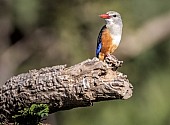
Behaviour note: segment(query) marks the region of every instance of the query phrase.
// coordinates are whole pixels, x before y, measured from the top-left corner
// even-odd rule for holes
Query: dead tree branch
[[[74,108],[79,107],[91,106],[95,102],[118,99],[127,99],[131,97],[133,88],[126,76],[115,70],[122,65],[122,61],[118,61],[115,57],[106,58],[105,62],[99,61],[97,58],[89,59],[80,63],[70,67],[66,67],[66,65],[62,65],[50,67],[43,68],[39,70],[31,70],[27,73],[24,73],[17,76],[11,77],[0,89],[0,121],[6,119],[11,120],[13,115],[15,115],[18,110],[22,110],[23,108],[28,107],[32,104],[48,104],[49,108],[51,114],[60,110],[65,110]]]

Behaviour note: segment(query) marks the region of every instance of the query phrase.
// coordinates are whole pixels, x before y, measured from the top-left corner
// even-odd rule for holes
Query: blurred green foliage
[[[18,114],[14,115],[13,118],[16,123],[14,124],[19,125],[38,125],[41,121],[41,120],[43,117],[48,116],[49,110],[49,108],[47,104],[33,104],[28,108],[24,108],[24,110],[18,111]]]
[[[16,74],[28,71],[30,69],[61,64],[68,64],[68,66],[78,63],[88,58],[92,58],[95,54],[96,41],[99,30],[104,24],[103,20],[99,19],[98,15],[106,12],[109,10],[116,10],[122,15],[124,27],[124,31],[123,34],[127,34],[130,31],[134,31],[147,21],[170,11],[170,0],[93,0],[49,0],[15,0],[8,5],[6,5],[9,10],[2,6],[5,10],[0,8],[1,15],[7,15],[7,13],[2,13],[7,11],[11,18],[13,27],[17,27],[24,35],[24,40],[32,46],[27,48],[30,50],[35,49],[29,58],[21,63],[21,64],[17,69],[15,73]],[[169,97],[170,93],[170,37],[160,42],[155,46],[148,50],[147,50],[136,57],[129,59],[125,57],[123,67],[118,70],[126,74],[127,74],[130,81],[134,87],[133,97],[125,101],[112,101],[95,103],[93,107],[81,108],[56,113],[57,125],[135,125],[166,125],[170,124],[170,101]],[[42,43],[42,47],[38,45]],[[158,30],[155,25],[155,30]],[[32,43],[29,41],[35,41]]]

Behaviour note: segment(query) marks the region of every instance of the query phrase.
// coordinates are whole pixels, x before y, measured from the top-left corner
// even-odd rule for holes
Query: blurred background
[[[123,67],[119,68],[118,70],[128,75],[128,78],[134,87],[133,97],[125,101],[111,101],[96,103],[91,107],[73,109],[68,111],[62,111],[51,115],[45,121],[54,125],[170,125],[170,0],[86,0],[4,0],[0,0],[0,86],[2,86],[11,76],[26,72],[31,69],[38,69],[44,67],[63,64],[70,66],[95,56],[96,39],[101,28],[104,24],[104,20],[100,19],[98,15],[106,12],[110,10],[114,10],[120,13],[122,17],[124,26],[123,31],[122,41],[119,47],[114,54],[120,60],[124,61]]]

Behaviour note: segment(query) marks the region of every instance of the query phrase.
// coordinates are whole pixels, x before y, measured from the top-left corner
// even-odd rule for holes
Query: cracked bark
[[[113,56],[106,58],[105,62],[100,61],[96,58],[86,60],[80,63],[70,67],[66,67],[66,65],[61,65],[50,67],[43,68],[39,70],[31,70],[27,73],[19,74],[21,75],[11,77],[0,89],[0,122],[6,119],[12,120],[12,116],[16,114],[18,111],[23,109],[23,108],[31,106],[31,104],[40,103],[48,104],[51,113],[53,113],[62,110],[66,110],[78,107],[82,107],[91,106],[95,102],[110,100],[119,99],[127,99],[132,96],[132,92],[133,86],[129,82],[126,75],[122,74],[123,73],[117,71],[117,68],[121,66],[123,62],[118,60]]]

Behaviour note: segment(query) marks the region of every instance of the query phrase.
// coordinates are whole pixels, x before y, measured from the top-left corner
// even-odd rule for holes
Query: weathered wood
[[[123,61],[118,61],[115,57],[111,56],[111,57],[106,58],[105,62],[99,61],[97,58],[89,59],[78,64],[70,67],[66,67],[66,65],[62,65],[50,67],[43,68],[39,70],[31,70],[27,73],[24,73],[17,76],[11,77],[0,89],[0,120],[1,122],[5,119],[11,120],[11,118],[18,110],[22,110],[24,107],[28,107],[32,104],[37,103],[41,103],[48,104],[51,113],[61,110],[65,110],[74,108],[79,107],[91,106],[94,102],[117,99],[127,99],[131,97],[133,88],[126,76],[115,70],[122,65]]]

